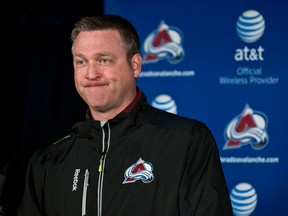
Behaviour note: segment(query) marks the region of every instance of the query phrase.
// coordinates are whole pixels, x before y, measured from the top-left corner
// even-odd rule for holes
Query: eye
[[[79,67],[83,67],[86,63],[87,62],[82,59],[74,59],[74,62],[75,66]]]
[[[84,61],[80,60],[79,60],[75,62],[77,63],[75,64],[79,65],[84,64]]]
[[[111,61],[111,60],[107,58],[103,58],[99,60],[99,63],[102,65],[106,65],[110,63]]]

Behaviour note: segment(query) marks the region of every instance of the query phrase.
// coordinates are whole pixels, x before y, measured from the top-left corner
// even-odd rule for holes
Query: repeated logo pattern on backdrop
[[[227,0],[215,1],[188,1],[180,0],[177,4],[167,1],[161,0],[154,2],[138,2],[137,6],[130,0],[121,3],[115,0],[106,0],[106,13],[115,13],[128,17],[138,30],[142,46],[141,51],[144,63],[137,83],[147,96],[152,106],[176,114],[201,120],[211,128],[219,148],[220,157],[228,184],[234,216],[279,216],[286,215],[286,207],[285,202],[288,189],[286,185],[287,180],[287,158],[288,148],[286,135],[288,130],[287,121],[288,100],[287,96],[288,88],[287,84],[288,80],[288,19],[286,10],[288,3],[266,2],[260,0],[248,1],[231,1]],[[134,182],[133,168],[127,174],[127,179]]]
[[[144,48],[146,55],[145,55],[143,63],[146,64],[144,63],[156,62],[162,59],[167,59],[170,63],[174,64],[178,63],[183,59],[184,55],[184,51],[182,47],[182,39],[180,30],[177,29],[169,26],[163,21],[162,20],[157,30],[151,33],[146,39],[144,43]]]
[[[279,77],[265,75],[265,71],[263,66],[265,59],[265,51],[264,47],[260,44],[255,45],[256,42],[260,40],[264,33],[265,27],[265,22],[264,18],[258,11],[254,10],[247,10],[242,13],[236,21],[236,32],[240,39],[245,43],[244,47],[240,47],[236,48],[234,56],[234,60],[240,64],[236,69],[233,77],[227,76],[219,77],[219,84],[222,85],[277,85],[279,82]]]
[[[158,61],[162,61],[167,60],[171,64],[177,64],[181,62],[184,57],[185,53],[184,49],[182,45],[183,37],[182,33],[177,27],[167,25],[162,19],[159,26],[156,30],[152,30],[152,32],[144,39],[144,43],[143,47],[144,51],[144,57],[143,64],[153,63],[157,63]],[[184,70],[186,71],[175,70],[171,71],[163,70],[161,71],[142,71],[139,77],[185,77],[194,76],[195,72],[192,70]]]
[[[249,183],[243,182],[245,183],[240,183],[238,184],[232,189],[230,197],[234,215],[239,216],[248,216],[252,214],[256,207],[257,203],[257,194],[255,189]]]
[[[237,27],[236,25],[238,35],[244,42],[249,43],[253,43],[257,41],[263,35],[265,28],[265,21],[263,17],[258,11],[254,10],[247,10],[240,15],[237,21]]]
[[[177,106],[174,100],[170,96],[165,94],[160,94],[162,95],[158,95],[152,102],[151,105],[156,108],[164,110],[171,113],[177,114]]]
[[[239,148],[245,145],[251,145],[253,149],[258,150],[264,148],[268,142],[268,136],[266,128],[267,128],[267,122],[268,122],[267,118],[264,114],[260,113],[254,112],[254,110],[250,108],[248,104],[247,104],[244,109],[241,115],[237,116],[230,121],[227,126],[225,130],[225,134],[226,142],[223,149],[226,150],[228,149]]]

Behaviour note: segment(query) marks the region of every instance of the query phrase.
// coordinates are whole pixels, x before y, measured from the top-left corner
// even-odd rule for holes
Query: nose
[[[100,70],[99,66],[96,65],[98,64],[90,63],[85,76],[86,79],[95,80],[97,80],[101,78],[102,76],[101,70]]]

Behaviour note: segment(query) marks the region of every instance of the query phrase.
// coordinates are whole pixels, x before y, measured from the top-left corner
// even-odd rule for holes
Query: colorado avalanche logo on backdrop
[[[227,126],[225,130],[226,134],[225,133],[226,142],[223,148],[224,150],[229,149],[239,148],[245,145],[251,145],[253,149],[258,150],[263,148],[267,145],[268,141],[268,135],[266,130],[268,123],[267,117],[262,113],[256,112],[250,108],[248,104],[247,104],[244,109],[241,115],[236,116]]]
[[[184,51],[181,44],[182,42],[182,37],[180,32],[178,29],[169,27],[168,25],[163,22],[162,20],[157,30],[153,32],[149,35],[148,36],[144,42],[144,50],[146,54],[143,63],[152,63],[160,61],[158,60],[167,59],[171,64],[175,64],[178,63],[183,59],[184,55]]]
[[[139,158],[137,162],[129,167],[125,172],[124,176],[125,180],[124,179],[123,184],[130,183],[132,183],[138,180],[142,180],[143,183],[149,183],[153,181],[154,177],[153,172],[152,174],[153,168],[152,164],[143,160],[141,159],[143,158]]]

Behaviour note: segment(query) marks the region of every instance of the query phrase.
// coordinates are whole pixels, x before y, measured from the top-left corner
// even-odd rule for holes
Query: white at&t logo
[[[257,41],[263,35],[265,28],[265,21],[263,17],[258,11],[252,10],[247,10],[240,15],[237,22],[236,28],[238,36],[245,42],[248,43],[253,43]]]
[[[162,95],[158,95],[152,102],[152,106],[159,109],[175,114],[177,114],[177,107],[175,102],[169,95],[165,94],[160,94]]]
[[[265,27],[265,21],[263,17],[258,11],[254,10],[247,10],[242,13],[239,17],[236,24],[236,30],[237,34],[242,41],[249,44],[253,43],[257,41],[261,38],[264,33]],[[261,45],[257,48],[249,48],[248,46],[244,46],[244,48],[240,48],[236,49],[236,52],[234,58],[237,61],[264,61],[264,49]]]
[[[235,186],[232,190],[230,194],[231,203],[233,210],[234,215],[237,216],[248,216],[252,214],[256,207],[257,203],[257,195],[256,191],[252,186],[251,184],[247,183],[243,182],[245,183],[240,183]]]

